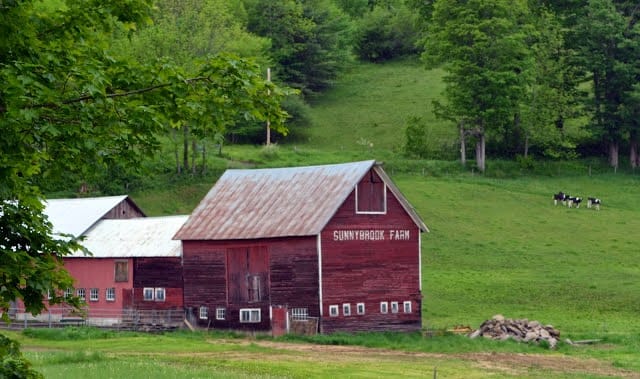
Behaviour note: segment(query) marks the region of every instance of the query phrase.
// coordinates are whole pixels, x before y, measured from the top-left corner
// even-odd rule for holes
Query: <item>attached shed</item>
[[[184,305],[194,322],[211,327],[272,331],[275,335],[305,323],[323,334],[339,331],[415,331],[421,329],[421,233],[429,230],[380,165],[372,160],[352,163],[292,168],[226,171],[198,206],[174,238],[181,240],[183,248]]]

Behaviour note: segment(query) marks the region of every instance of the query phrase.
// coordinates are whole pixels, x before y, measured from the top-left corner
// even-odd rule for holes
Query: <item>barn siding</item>
[[[323,318],[321,324],[322,332],[381,330],[412,331],[421,329],[421,302],[419,266],[419,245],[420,231],[392,193],[387,190],[387,214],[355,214],[355,192],[350,195],[321,234],[323,293]],[[374,240],[336,240],[334,233],[346,230],[374,230],[384,234],[377,234]],[[380,305],[383,301],[387,302],[398,301],[400,309],[398,313],[380,314]],[[390,231],[409,231],[408,240],[390,240]],[[339,317],[329,317],[329,305],[339,305]],[[404,314],[402,306],[405,301],[412,301],[412,313]],[[344,303],[351,304],[351,316],[343,316],[342,307]],[[365,315],[357,315],[356,303],[365,303]]]
[[[182,309],[183,305],[182,272],[181,257],[149,257],[147,258],[135,258],[133,272],[134,279],[133,284],[133,290],[131,296],[132,306],[138,309]],[[165,288],[165,301],[145,301],[143,291],[145,287],[154,288]]]
[[[319,317],[318,282],[316,244],[315,237],[290,238],[236,241],[183,241],[184,292],[185,306],[192,314],[198,325],[219,328],[266,330],[270,329],[269,309],[271,305],[285,305],[290,307],[304,307],[309,309],[309,316]],[[232,301],[228,298],[227,277],[228,263],[226,253],[242,253],[248,249],[263,250],[268,258],[268,297],[260,301]],[[261,323],[239,323],[240,308],[259,308],[261,312]],[[215,319],[215,311],[216,307],[226,307],[227,316],[225,321]],[[198,309],[201,305],[209,308],[209,320],[198,319]],[[242,264],[237,260],[236,264]],[[260,272],[260,266],[256,269]]]
[[[107,219],[126,219],[140,217],[145,217],[144,213],[129,200],[124,200],[118,204],[105,214],[102,218]]]

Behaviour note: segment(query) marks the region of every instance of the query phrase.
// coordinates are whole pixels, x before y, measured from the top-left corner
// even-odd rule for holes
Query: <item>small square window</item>
[[[411,301],[404,301],[403,305],[404,313],[411,313],[412,311],[412,306]]]
[[[261,310],[257,308],[254,308],[250,309],[240,309],[240,322],[243,323],[259,323],[261,320]]]
[[[292,308],[291,311],[291,316],[293,320],[304,321],[308,320],[308,308]]]
[[[97,288],[91,288],[90,291],[90,301],[98,301],[99,299],[99,289]]]
[[[154,299],[154,288],[144,288],[143,291],[143,297],[144,301],[153,301]]]
[[[346,303],[342,305],[343,309],[343,315],[345,316],[349,316],[351,315],[351,311],[350,304]]]
[[[398,302],[391,302],[391,312],[394,313],[398,313],[399,311],[399,307]]]
[[[365,313],[365,304],[363,303],[357,303],[357,305],[356,310],[358,315],[364,315]]]
[[[78,288],[76,292],[77,296],[80,300],[85,301],[86,299],[86,292],[85,288]]]
[[[199,309],[199,318],[202,319],[208,319],[208,307],[202,306]]]
[[[73,294],[73,288],[67,288],[64,292],[64,297],[67,298],[72,296]]]
[[[225,320],[226,318],[226,308],[222,307],[218,307],[220,308],[216,308],[216,319],[219,320]]]
[[[111,287],[106,289],[106,293],[105,297],[107,301],[115,301],[116,297],[115,288]]]
[[[380,313],[386,314],[387,312],[388,314],[388,302],[380,302]]]
[[[127,282],[128,280],[128,261],[116,261],[115,264],[115,270],[114,281],[117,282]]]
[[[166,293],[165,288],[155,288],[155,301],[159,301],[162,302],[166,300]]]
[[[338,305],[330,305],[329,308],[329,313],[331,317],[335,317],[339,315],[339,309]]]

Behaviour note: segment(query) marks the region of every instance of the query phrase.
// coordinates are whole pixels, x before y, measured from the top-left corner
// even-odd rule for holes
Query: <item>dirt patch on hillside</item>
[[[542,354],[500,353],[464,353],[452,354],[411,352],[353,346],[324,345],[305,343],[294,343],[260,340],[212,340],[211,343],[248,344],[268,348],[299,353],[294,355],[287,355],[287,359],[318,362],[327,361],[336,362],[347,361],[364,363],[385,360],[416,362],[422,359],[449,360],[460,359],[487,371],[496,371],[511,375],[523,375],[531,370],[538,371],[546,371],[556,374],[586,374],[628,378],[640,378],[640,373],[628,371],[613,367],[610,363],[594,359],[584,359],[560,355]],[[246,355],[246,353],[239,353],[229,352],[224,355],[230,359],[235,355]]]

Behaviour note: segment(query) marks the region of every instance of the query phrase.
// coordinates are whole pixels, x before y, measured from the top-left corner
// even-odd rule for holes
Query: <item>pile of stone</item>
[[[555,348],[559,340],[560,332],[551,325],[543,325],[536,321],[530,321],[526,319],[506,319],[501,315],[495,315],[493,318],[482,323],[478,329],[467,335],[471,338],[482,337],[501,340],[512,339],[523,342],[530,342],[539,343],[545,340],[550,348]]]

